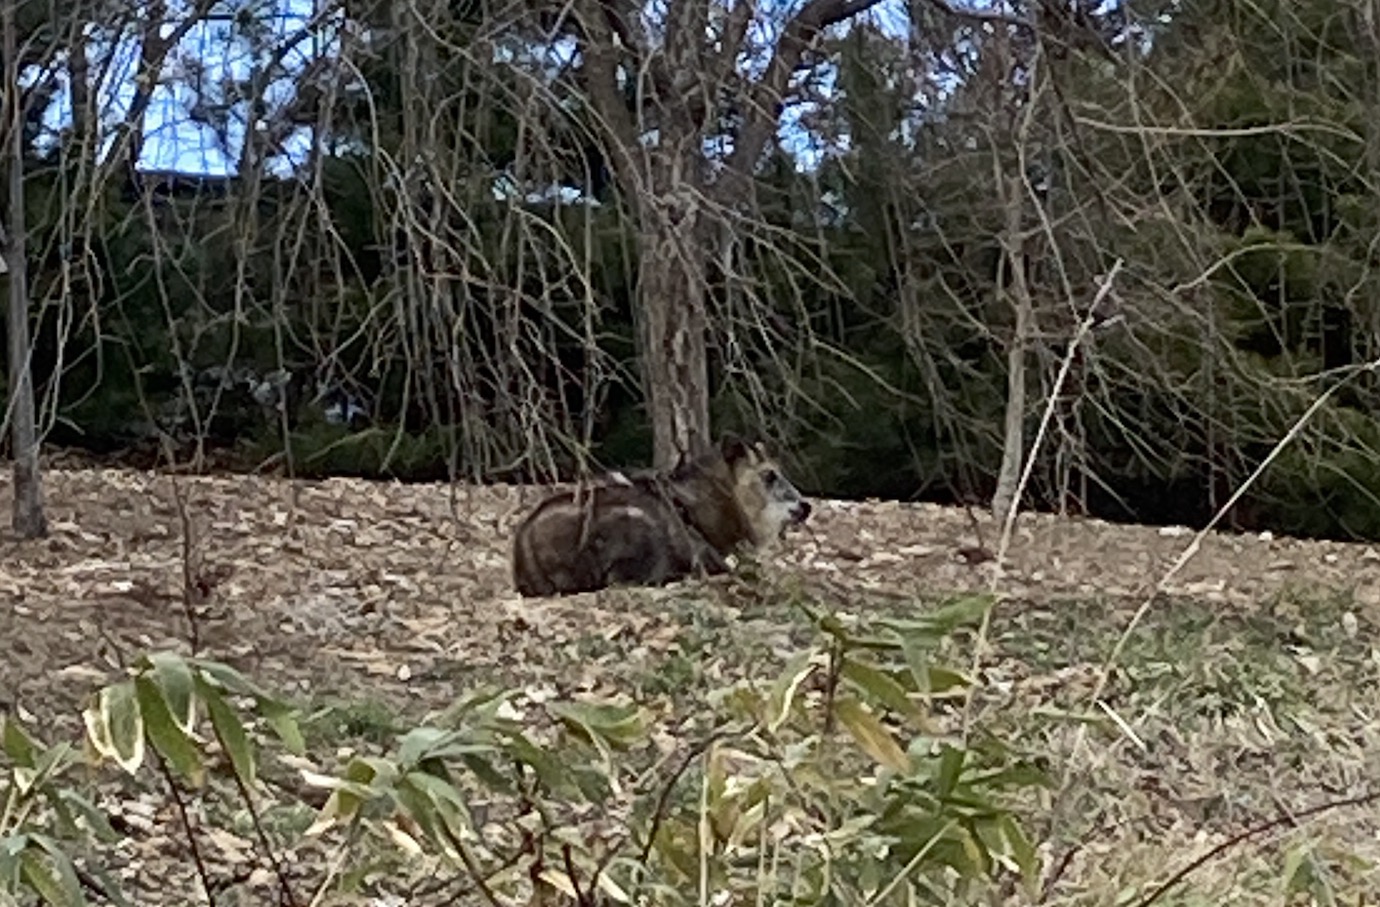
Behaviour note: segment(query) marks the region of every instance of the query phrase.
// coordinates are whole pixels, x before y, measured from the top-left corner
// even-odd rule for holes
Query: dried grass
[[[187,478],[111,469],[52,469],[45,475],[52,535],[37,543],[0,539],[0,634],[8,651],[0,663],[0,697],[53,735],[78,732],[77,708],[91,688],[116,676],[121,659],[156,646],[187,650],[189,605],[207,654],[232,662],[274,689],[310,702],[351,701],[353,724],[340,732],[350,747],[364,746],[476,684],[502,682],[533,692],[633,696],[669,719],[694,693],[752,670],[771,671],[803,632],[790,615],[731,580],[658,590],[614,591],[559,600],[522,600],[510,590],[506,562],[509,531],[540,491],[506,486],[458,488],[342,480],[302,482],[247,476]],[[1373,647],[1380,599],[1380,557],[1370,546],[1213,534],[1129,639],[1098,707],[1091,700],[1097,672],[1144,594],[1183,548],[1182,532],[1025,514],[1017,524],[1000,586],[1005,596],[991,628],[974,726],[1044,758],[1066,785],[1031,806],[1032,828],[1045,839],[1048,904],[1129,904],[1192,859],[1260,822],[1361,793],[1377,773],[1380,658]],[[992,543],[998,529],[988,517],[922,504],[821,501],[809,529],[763,566],[769,588],[803,587],[835,606],[856,612],[913,609],[944,594],[987,589],[992,567],[959,551]],[[1288,876],[1304,902],[1371,903],[1380,893],[1380,829],[1373,806],[1329,809],[1239,843],[1194,871],[1160,904],[1289,903]],[[179,860],[176,843],[155,833],[159,797],[130,791],[117,805],[136,827],[127,874],[149,873],[150,860]],[[170,865],[140,903],[179,902],[195,896]],[[178,482],[192,530],[190,594],[184,598],[183,533],[173,482]],[[237,847],[230,834],[217,851],[228,860]],[[9,507],[9,487],[0,483],[0,507]]]

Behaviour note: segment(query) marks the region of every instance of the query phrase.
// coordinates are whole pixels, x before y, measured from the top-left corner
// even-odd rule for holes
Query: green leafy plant
[[[100,690],[83,714],[89,748],[97,759],[109,759],[133,775],[143,763],[147,747],[153,747],[178,777],[196,787],[205,782],[203,713],[209,722],[211,735],[217,741],[227,757],[237,780],[245,787],[253,786],[257,776],[257,753],[231,701],[232,696],[250,699],[289,751],[301,754],[304,746],[293,709],[225,664],[203,659],[190,659],[164,652],[140,657],[135,664],[130,678]]]
[[[349,752],[338,773],[304,769],[306,784],[330,792],[298,842],[333,842],[338,854],[320,865],[315,891],[354,894],[426,876],[495,904],[525,902],[687,904],[708,902],[897,903],[967,895],[997,880],[1035,885],[1040,862],[1017,814],[1022,795],[1045,780],[1007,745],[951,728],[973,681],[948,663],[961,636],[985,618],[990,599],[965,599],[914,618],[865,621],[800,601],[816,634],[773,675],[742,679],[660,714],[627,698],[559,698],[499,689],[474,690],[400,737],[388,752]],[[212,777],[230,777],[287,900],[298,902],[255,809],[263,789],[254,726],[243,717],[251,706],[279,745],[295,756],[305,752],[295,710],[223,663],[156,652],[139,658],[124,679],[98,690],[83,713],[88,758],[134,775],[156,764],[191,839],[200,833],[187,818],[185,799],[217,791]],[[83,889],[103,891],[99,852],[81,847],[120,840],[99,809],[58,782],[81,758],[70,744],[46,748],[7,718],[3,743],[9,762],[0,835],[0,892],[26,891],[51,904],[83,903]],[[197,856],[198,871],[209,898],[212,874]]]
[[[579,904],[611,902],[677,904],[729,897],[735,902],[790,897],[797,903],[901,902],[935,888],[977,885],[1006,873],[1033,887],[1040,867],[1013,805],[1022,790],[1044,783],[1043,777],[994,740],[971,746],[939,730],[933,711],[966,691],[969,679],[941,663],[940,647],[955,630],[981,620],[990,600],[960,601],[923,618],[858,627],[830,613],[812,614],[820,633],[816,645],[796,655],[773,681],[741,681],[711,695],[693,740],[664,755],[650,748],[651,716],[636,705],[603,701],[544,702],[537,713],[521,712],[513,693],[474,693],[429,724],[405,734],[387,757],[355,756],[340,777],[315,779],[333,790],[312,833],[340,824],[393,842],[412,856],[436,858],[495,903],[557,892]]]
[[[126,679],[98,690],[82,714],[89,758],[95,763],[113,762],[131,776],[141,769],[150,751],[155,753],[170,795],[177,801],[186,836],[194,836],[180,792],[179,784],[201,789],[207,782],[208,743],[214,741],[223,755],[243,806],[249,810],[262,852],[276,868],[280,887],[291,903],[289,884],[259,820],[252,793],[259,777],[258,752],[237,707],[237,700],[250,702],[288,751],[299,756],[305,748],[294,710],[231,667],[220,662],[161,652],[138,657]],[[199,879],[209,898],[212,887],[208,871],[194,848]]]
[[[103,812],[73,788],[67,777],[81,762],[81,753],[66,741],[46,746],[13,716],[0,715],[0,743],[9,767],[0,780],[0,900],[13,899],[24,891],[52,905],[86,904],[83,884],[99,889],[110,903],[127,904],[113,880],[96,868],[88,874],[79,872],[72,855],[93,841],[110,843],[119,839]]]

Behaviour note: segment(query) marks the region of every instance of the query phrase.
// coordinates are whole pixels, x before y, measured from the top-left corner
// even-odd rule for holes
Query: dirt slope
[[[119,677],[120,665],[140,650],[191,647],[234,664],[274,690],[306,702],[376,703],[382,715],[407,722],[477,684],[519,684],[529,691],[624,695],[680,658],[712,682],[720,669],[715,646],[727,639],[762,649],[764,664],[792,644],[793,628],[748,614],[715,587],[603,593],[555,600],[522,600],[510,590],[506,553],[512,526],[541,495],[540,489],[389,484],[349,480],[298,482],[249,476],[190,478],[114,469],[52,469],[44,476],[52,530],[49,539],[22,543],[0,530],[0,708],[16,710],[50,740],[80,735],[79,709],[93,688]],[[1040,730],[1041,747],[1063,759],[1097,759],[1105,795],[1092,807],[1075,797],[1048,815],[1051,832],[1116,820],[1104,842],[1073,844],[1062,887],[1100,905],[1178,856],[1226,839],[1284,799],[1303,809],[1338,779],[1373,776],[1369,725],[1357,721],[1374,689],[1365,643],[1380,617],[1380,555],[1367,546],[1213,534],[1169,583],[1152,619],[1173,621],[1184,599],[1225,614],[1269,611],[1289,597],[1276,622],[1304,622],[1308,602],[1336,593],[1354,652],[1344,658],[1302,652],[1269,630],[1247,650],[1236,626],[1213,629],[1185,611],[1191,629],[1181,637],[1146,628],[1137,662],[1114,702],[1156,746],[1144,751],[1112,734],[1091,750],[1061,724]],[[836,605],[887,597],[900,601],[995,588],[1008,597],[1005,648],[986,667],[985,680],[1004,702],[995,727],[1086,689],[1109,641],[1190,543],[1192,533],[1025,514],[998,576],[995,562],[964,554],[996,548],[999,529],[989,518],[936,506],[819,501],[809,529],[798,533],[762,569],[806,584]],[[113,791],[106,804],[140,832],[121,845],[119,869],[137,903],[190,903],[201,898],[165,795],[151,789]],[[1311,710],[1310,727],[1329,727],[1327,748],[1253,707],[1199,727],[1203,707],[1240,686],[1246,703],[1312,676],[1313,686],[1295,696]],[[1273,903],[1277,860],[1268,852],[1250,853],[1203,884],[1238,903]],[[1325,830],[1357,855],[1374,851],[1370,827],[1344,812]],[[254,866],[252,842],[220,833],[209,838],[217,866]],[[267,892],[272,882],[261,865],[248,876],[251,889]],[[706,601],[714,627],[697,626],[707,612],[687,613],[688,599]],[[1273,767],[1263,774],[1238,766],[1246,752]],[[9,513],[8,473],[0,478],[0,513]],[[295,857],[305,873],[314,859],[304,851]],[[1209,827],[1201,803],[1216,804]]]
[[[0,637],[15,649],[0,668],[0,685],[12,698],[38,692],[49,669],[88,675],[118,649],[180,644],[190,634],[182,590],[189,582],[204,646],[279,680],[308,683],[313,668],[331,660],[358,683],[395,682],[399,673],[419,677],[435,659],[462,656],[470,672],[481,672],[486,662],[521,657],[525,637],[557,631],[566,615],[585,626],[590,612],[617,608],[617,594],[589,595],[561,601],[523,601],[510,590],[506,550],[513,525],[542,493],[534,488],[394,484],[340,479],[307,483],[253,476],[188,478],[114,469],[57,470],[45,475],[52,534],[43,541],[22,543],[0,532],[0,603]],[[909,595],[992,589],[1035,604],[1068,597],[1140,597],[1155,585],[1193,539],[1189,532],[1029,514],[1021,516],[1002,567],[962,556],[962,549],[980,545],[995,551],[1001,528],[983,515],[923,504],[819,501],[809,529],[795,534],[766,568],[837,587]],[[1214,533],[1164,590],[1230,605],[1262,604],[1291,587],[1351,594],[1362,607],[1380,604],[1380,555],[1369,546]],[[0,512],[9,513],[8,474],[0,480]]]

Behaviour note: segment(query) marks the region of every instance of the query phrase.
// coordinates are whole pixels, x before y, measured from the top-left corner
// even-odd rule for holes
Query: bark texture
[[[648,217],[640,237],[641,254],[638,280],[639,322],[642,350],[642,372],[653,430],[654,468],[671,469],[681,454],[697,455],[710,437],[707,335],[706,253],[692,231],[680,232],[673,215]]]

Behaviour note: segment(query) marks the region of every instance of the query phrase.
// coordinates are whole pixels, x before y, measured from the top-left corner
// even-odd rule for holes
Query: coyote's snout
[[[591,591],[615,585],[660,585],[696,574],[719,574],[727,571],[726,557],[741,546],[760,547],[781,536],[789,525],[804,523],[812,508],[761,446],[727,435],[717,448],[666,473],[649,473],[627,478],[621,475],[591,487],[554,496],[541,503],[518,527],[513,543],[513,575],[517,590],[526,597]]]

